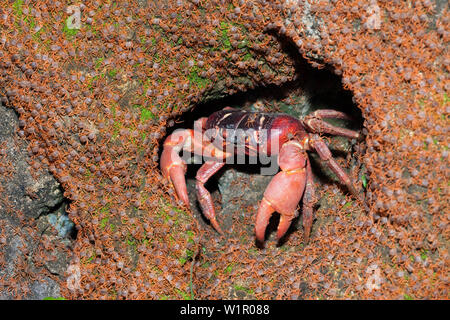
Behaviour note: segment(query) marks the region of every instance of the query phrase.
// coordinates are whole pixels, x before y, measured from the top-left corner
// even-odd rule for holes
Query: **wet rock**
[[[222,198],[222,205],[220,219],[225,230],[229,229],[232,225],[234,215],[239,220],[241,220],[248,214],[256,216],[259,204],[263,196],[265,189],[273,176],[264,175],[260,175],[259,172],[248,172],[231,167],[219,178],[218,185]],[[245,212],[241,209],[248,206],[253,206],[254,210],[251,212]],[[252,234],[254,226],[249,226],[251,230],[249,230]]]
[[[39,224],[41,224],[41,228],[47,228],[50,226],[54,228],[60,238],[66,238],[72,236],[74,231],[74,223],[70,220],[65,212],[65,204],[56,211],[39,218]]]
[[[0,288],[0,299],[16,299],[18,295],[27,299],[40,299],[50,296],[59,296],[59,284],[43,272],[44,267],[50,274],[63,276],[68,264],[68,251],[64,249],[70,246],[71,241],[68,237],[73,229],[73,223],[68,219],[65,209],[67,202],[64,198],[61,186],[49,172],[45,170],[32,172],[28,152],[28,145],[26,141],[18,136],[19,124],[17,116],[13,110],[5,107],[0,104],[0,229],[1,235],[0,258],[4,263],[0,273],[4,286]],[[41,261],[35,260],[35,254],[41,249],[40,242],[44,237],[48,237],[50,245],[46,253],[52,258],[47,261]]]
[[[8,170],[11,175],[4,175],[1,179],[3,192],[2,193],[4,199],[17,210],[23,213],[27,218],[34,219],[42,215],[53,211],[63,203],[64,199],[61,187],[52,175],[46,171],[42,172],[38,172],[36,176],[32,175],[30,170],[29,157],[27,153],[27,145],[25,141],[18,138],[16,131],[18,127],[18,120],[16,115],[13,110],[4,107],[0,105],[0,141],[5,159],[3,159],[3,165],[8,164]]]
[[[30,288],[32,299],[39,300],[41,300],[50,297],[57,298],[55,297],[60,297],[60,288],[59,284],[55,281],[51,279],[46,277],[43,282],[37,281],[32,282]]]

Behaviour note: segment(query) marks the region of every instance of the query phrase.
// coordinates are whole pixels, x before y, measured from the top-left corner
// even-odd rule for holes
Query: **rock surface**
[[[50,173],[46,171],[32,172],[26,141],[18,136],[19,121],[14,111],[0,104],[0,224],[0,240],[3,244],[0,248],[0,277],[3,281],[4,289],[0,289],[0,299],[9,299],[14,298],[13,292],[20,293],[17,295],[29,299],[40,299],[59,296],[59,284],[50,275],[62,276],[67,266],[67,252],[58,248],[58,243],[70,246],[70,241],[67,237],[72,231],[73,223],[68,220],[65,211],[66,203],[61,186]],[[52,255],[52,259],[48,261],[35,261],[35,256],[41,248],[43,241],[51,241],[47,251]],[[30,281],[25,278],[34,279]]]

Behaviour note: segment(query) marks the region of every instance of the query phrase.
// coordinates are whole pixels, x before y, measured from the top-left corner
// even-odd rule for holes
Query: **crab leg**
[[[349,177],[332,156],[332,155],[329,149],[322,139],[317,136],[315,136],[310,142],[311,147],[316,150],[317,153],[320,157],[337,176],[340,181],[347,186],[348,190],[358,199],[360,199],[360,196],[356,190],[350,178]]]
[[[315,111],[306,117],[328,118],[334,118],[348,120],[352,120],[352,118],[348,115],[345,113],[331,109],[320,109]]]
[[[210,192],[205,188],[204,184],[217,172],[225,165],[225,162],[206,161],[197,172],[196,178],[197,182],[196,181],[197,198],[199,202],[202,209],[203,214],[208,218],[214,228],[221,234],[223,233],[216,219],[215,211],[213,201]]]
[[[271,216],[276,210],[281,215],[276,237],[279,239],[287,232],[292,220],[299,214],[296,209],[305,189],[306,175],[305,169],[307,156],[301,144],[296,141],[291,141],[283,145],[280,151],[278,162],[282,171],[276,174],[267,187],[260,205],[256,218],[255,230],[257,241],[264,242],[265,231]]]
[[[324,133],[341,136],[347,137],[353,139],[359,139],[360,135],[358,132],[351,130],[335,126],[329,123],[322,120],[322,118],[334,118],[348,120],[352,119],[344,113],[333,110],[323,109],[325,110],[318,110],[311,114],[306,117],[303,121],[304,125],[309,128],[310,131],[316,133]]]
[[[305,242],[308,242],[311,230],[313,218],[313,207],[316,201],[315,194],[315,190],[312,173],[311,166],[309,159],[307,159],[306,174],[306,184],[305,191],[303,196],[303,200],[302,212]]]

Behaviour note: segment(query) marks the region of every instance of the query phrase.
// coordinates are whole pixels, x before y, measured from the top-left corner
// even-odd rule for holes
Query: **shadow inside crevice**
[[[227,107],[249,110],[248,106],[260,101],[270,102],[266,112],[270,112],[271,102],[279,102],[288,97],[294,96],[300,92],[307,102],[303,105],[298,103],[291,107],[299,114],[306,114],[318,109],[333,109],[351,115],[352,121],[338,120],[332,124],[343,126],[349,129],[360,131],[363,126],[363,119],[361,111],[353,101],[352,92],[343,88],[341,77],[335,74],[331,65],[319,70],[311,66],[299,53],[297,49],[291,41],[285,37],[273,34],[279,41],[283,51],[287,53],[294,62],[296,73],[296,80],[289,81],[279,86],[275,84],[260,86],[230,95],[223,98],[210,100],[206,102],[193,105],[189,112],[185,112],[181,117],[175,119],[177,124],[167,130],[165,138],[177,129],[194,127],[194,121],[202,117],[208,117],[213,113]],[[310,157],[316,183],[336,183],[330,177],[322,172],[322,166],[316,157]],[[214,199],[218,198],[218,182],[221,176],[229,169],[231,165],[226,165],[207,182],[206,186],[211,193]],[[260,164],[252,165],[232,165],[233,168],[250,176],[260,173]],[[279,247],[285,243],[291,233],[303,229],[301,225],[301,213],[293,222],[287,233],[279,242]],[[186,177],[190,184],[194,184],[196,174],[201,164],[188,165]],[[279,214],[274,214],[267,228],[266,236],[275,233],[279,219]],[[346,156],[345,151],[335,150],[330,146],[331,151],[335,157]],[[200,213],[202,223],[209,225],[209,221]],[[216,215],[220,215],[219,207],[220,203],[216,203]],[[201,212],[197,201],[194,210]],[[196,192],[191,186],[189,192]]]

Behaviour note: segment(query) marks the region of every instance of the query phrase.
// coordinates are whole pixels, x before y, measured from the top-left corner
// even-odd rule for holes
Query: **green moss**
[[[248,44],[247,40],[244,39],[244,40],[239,43],[238,45],[238,49],[242,49],[247,48]]]
[[[239,291],[243,291],[247,293],[248,294],[253,294],[254,292],[254,290],[252,289],[250,289],[240,285],[235,285],[233,286],[234,290]]]
[[[62,31],[63,29],[63,34],[65,35],[68,40],[72,40],[75,36],[78,33],[79,29],[73,28],[69,28],[68,24],[69,22],[70,17],[64,21]]]
[[[186,249],[183,256],[182,256],[178,259],[181,265],[184,265],[187,261],[191,260],[194,256],[194,252],[192,250],[188,249]],[[187,242],[190,243],[195,244],[194,240],[193,239],[195,234],[191,231],[187,231],[186,233],[187,239],[188,237]]]
[[[104,62],[104,57],[101,57],[97,59],[95,64],[95,68],[97,69],[101,67],[103,60]]]
[[[181,296],[183,300],[193,300],[193,297],[192,297],[187,293],[179,289],[175,288],[175,290],[177,293],[177,294]]]
[[[367,188],[368,182],[368,180],[365,174],[363,174],[361,178],[362,184],[364,189]]]
[[[28,16],[24,18],[23,21],[27,23],[31,30],[33,30],[36,26],[36,22],[35,18],[31,16]]]
[[[17,17],[21,17],[23,14],[23,0],[15,0],[12,6],[13,8],[14,13]]]
[[[132,252],[137,252],[137,244],[138,240],[134,238],[131,234],[128,234],[127,239],[126,237],[126,242],[129,248]]]
[[[103,207],[101,208],[99,212],[102,214],[109,214],[110,210],[109,212],[110,208],[110,203],[107,204]]]
[[[133,239],[128,238],[126,241],[129,246],[135,246],[135,239],[131,238]]]
[[[88,169],[87,169],[85,174],[83,175],[87,178],[89,178],[92,174],[90,170]]]
[[[42,42],[40,38],[40,34],[45,30],[45,26],[42,26],[39,30],[33,33],[31,37],[32,37],[33,41],[40,43]]]
[[[194,66],[191,70],[191,72],[188,77],[188,79],[190,83],[195,85],[199,88],[202,89],[206,87],[210,84],[211,84],[211,80],[210,79],[201,77],[199,74],[200,69],[198,67]]]
[[[426,261],[424,260],[426,260],[428,255],[426,254],[428,254],[428,250],[424,249],[423,249],[421,253],[421,256],[422,260]]]
[[[104,79],[105,77],[105,73],[101,73],[92,77],[87,80],[88,85],[87,85],[91,92],[93,91],[93,87],[96,82],[101,79]]]
[[[224,272],[228,274],[232,272],[233,268],[233,267],[235,263],[231,263],[231,264],[227,266],[224,270]]]
[[[109,292],[109,296],[111,297],[111,300],[116,300],[117,298],[117,291],[115,289],[111,289]]]
[[[86,264],[92,262],[96,255],[95,253],[92,253],[90,257],[88,259],[87,258],[85,262]]]
[[[50,297],[46,297],[42,300],[68,300],[63,297],[54,297],[48,296]]]
[[[419,105],[423,107],[425,105],[425,101],[423,99],[419,99],[417,102]]]
[[[243,56],[243,60],[246,61],[251,60],[249,59],[253,59],[253,55],[249,52]]]
[[[191,238],[195,235],[194,234],[192,231],[187,231],[186,233],[190,239]]]
[[[96,35],[98,33],[94,26],[95,24],[95,20],[93,20],[93,23],[89,25],[85,25],[84,28],[87,30],[85,31],[89,31],[94,35]]]
[[[162,274],[163,274],[162,270],[160,269],[156,266],[152,266],[152,270],[161,275]]]
[[[113,69],[109,71],[108,70],[107,74],[109,78],[113,78],[117,75],[118,71],[117,69]]]
[[[350,202],[346,202],[343,206],[343,208],[347,208],[351,206],[352,205],[352,201],[348,201]]]
[[[230,39],[228,35],[229,24],[226,22],[222,21],[220,24],[220,28],[221,40],[223,47],[226,50],[231,50],[232,48]]]
[[[438,140],[437,139],[433,137],[432,140],[432,141],[434,145],[438,145]]]
[[[163,218],[165,223],[167,223],[169,221],[169,217],[165,210],[163,209],[159,210],[157,213],[158,217]]]
[[[120,130],[123,126],[123,124],[119,121],[115,121],[113,125],[113,131],[112,138],[115,139],[118,137]]]
[[[107,217],[103,218],[102,217],[100,224],[100,228],[103,229],[104,229],[109,221],[109,218]]]
[[[184,265],[185,263],[193,258],[194,252],[192,250],[186,249],[184,255],[178,259],[181,265]]]

